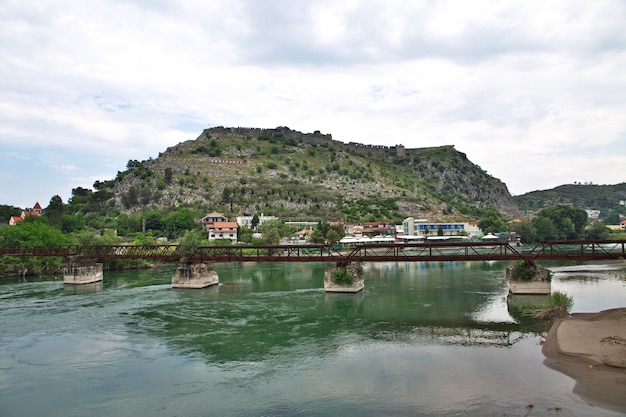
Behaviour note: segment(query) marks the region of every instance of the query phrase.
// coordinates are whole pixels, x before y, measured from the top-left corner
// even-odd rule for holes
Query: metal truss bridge
[[[557,241],[544,241],[532,246],[516,246],[508,242],[457,242],[374,244],[364,244],[349,249],[331,245],[279,245],[257,246],[208,246],[194,247],[182,245],[133,246],[129,245],[97,246],[68,246],[0,247],[0,258],[9,256],[18,257],[57,257],[100,261],[130,259],[141,259],[159,261],[175,261],[189,263],[212,262],[333,262],[339,264],[345,264],[355,262],[366,262],[491,261],[515,261],[522,260],[529,263],[552,260],[593,261],[626,259],[626,240],[561,240]]]

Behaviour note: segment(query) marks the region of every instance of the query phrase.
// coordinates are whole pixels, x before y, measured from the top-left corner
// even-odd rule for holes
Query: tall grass
[[[563,317],[567,317],[569,314],[569,310],[573,305],[573,298],[562,292],[555,291],[547,296],[546,299],[541,307],[533,313],[533,317],[541,319],[548,319],[550,320]]]

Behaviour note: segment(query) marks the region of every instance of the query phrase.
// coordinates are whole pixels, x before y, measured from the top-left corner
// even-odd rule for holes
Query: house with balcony
[[[206,227],[209,223],[210,224],[217,222],[226,222],[229,220],[222,214],[224,213],[212,212],[204,216],[201,220],[202,225]]]
[[[237,244],[238,235],[237,237],[238,226],[236,222],[231,222],[228,221],[224,222],[215,222],[207,226],[208,239],[209,241],[222,240],[230,240],[233,244]]]
[[[201,220],[203,227],[207,230],[208,241],[223,240],[229,240],[234,244],[236,244],[238,239],[238,226],[237,222],[230,222],[222,213],[212,212],[203,217]]]

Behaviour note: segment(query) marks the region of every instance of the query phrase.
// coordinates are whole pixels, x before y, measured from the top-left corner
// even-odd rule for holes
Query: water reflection
[[[539,336],[545,331],[534,320],[518,319],[508,303],[504,269],[507,263],[435,263],[365,264],[365,290],[357,294],[326,294],[323,289],[324,264],[216,264],[222,285],[200,290],[173,290],[170,284],[174,269],[106,273],[103,287],[94,292],[68,294],[62,282],[0,283],[0,340],[4,348],[0,353],[0,410],[11,416],[132,415],[170,416],[175,415],[308,415],[412,416],[427,415],[527,415],[529,402],[534,404],[531,415],[553,415],[557,406],[563,415],[618,415],[599,408],[586,406],[572,391],[575,383],[566,375],[544,365]],[[587,308],[591,311],[625,305],[625,282],[612,276],[620,271],[589,271],[592,280],[568,278],[579,272],[556,270],[553,288],[575,297],[574,311]]]
[[[93,293],[98,292],[103,290],[103,281],[98,282],[76,285],[69,285],[71,284],[64,285],[64,294],[68,295],[83,294]]]
[[[163,339],[185,353],[196,352],[213,361],[224,363],[230,361],[256,361],[271,357],[279,351],[295,347],[327,354],[342,344],[331,342],[335,339],[356,338],[363,340],[404,340],[429,344],[488,345],[509,346],[520,338],[519,331],[535,332],[531,324],[521,328],[508,312],[505,301],[506,287],[501,266],[485,263],[382,263],[365,265],[366,290],[356,294],[324,293],[323,285],[324,264],[231,264],[214,266],[220,277],[220,286],[199,290],[176,290],[172,300],[140,308],[129,316],[127,325]]]

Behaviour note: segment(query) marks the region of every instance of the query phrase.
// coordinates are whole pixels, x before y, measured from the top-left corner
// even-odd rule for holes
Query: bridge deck
[[[281,245],[259,246],[202,246],[197,248],[181,245],[132,246],[128,245],[99,246],[19,247],[0,247],[0,257],[10,256],[21,257],[56,257],[99,260],[132,259],[142,259],[160,261],[205,262],[333,262],[337,263],[366,262],[482,261],[491,260],[505,260],[512,261],[523,260],[532,262],[540,260],[578,260],[585,261],[626,259],[626,240],[573,240],[571,241],[549,241],[541,242],[532,247],[518,247],[506,242],[454,242],[379,244],[367,244],[348,249],[330,245]]]

